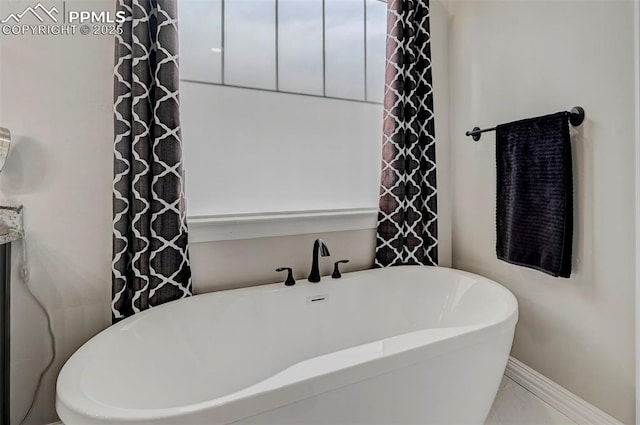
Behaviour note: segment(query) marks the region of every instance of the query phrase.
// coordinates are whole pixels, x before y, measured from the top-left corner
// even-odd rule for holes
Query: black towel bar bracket
[[[585,118],[585,111],[581,106],[576,106],[569,111],[565,112],[568,118],[571,125],[575,127],[580,126],[583,122]],[[471,136],[474,141],[479,141],[482,133],[496,130],[496,127],[491,128],[481,129],[479,127],[475,127],[470,131],[465,132],[466,136]]]

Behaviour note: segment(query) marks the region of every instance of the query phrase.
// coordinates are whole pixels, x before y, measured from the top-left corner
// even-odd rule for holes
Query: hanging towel
[[[496,126],[497,197],[496,224],[497,236],[496,250],[498,259],[514,264],[535,269],[553,276],[569,278],[571,271],[573,216],[573,199],[572,166],[569,126],[566,111],[541,117],[528,119]]]

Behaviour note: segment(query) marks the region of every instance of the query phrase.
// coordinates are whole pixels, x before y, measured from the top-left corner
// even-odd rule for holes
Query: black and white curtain
[[[405,264],[422,265],[436,265],[438,261],[437,242],[437,219],[436,174],[432,72],[430,43],[429,0],[388,0],[388,10],[385,83],[382,179],[379,208],[375,266],[382,267]]]
[[[183,186],[181,133],[180,129],[178,87],[179,82],[178,57],[177,0],[118,0],[117,10],[125,13],[127,20],[122,26],[123,33],[117,36],[116,45],[114,93],[115,128],[113,206],[112,314],[114,322],[151,307],[191,295],[191,274],[187,243],[187,230]]]

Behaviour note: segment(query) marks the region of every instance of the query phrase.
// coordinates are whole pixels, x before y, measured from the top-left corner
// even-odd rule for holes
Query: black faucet
[[[328,248],[324,241],[320,239],[316,239],[313,246],[313,259],[311,271],[308,278],[308,282],[319,282],[321,279],[319,271],[318,260],[318,255],[319,251],[322,257],[326,257],[330,255]]]

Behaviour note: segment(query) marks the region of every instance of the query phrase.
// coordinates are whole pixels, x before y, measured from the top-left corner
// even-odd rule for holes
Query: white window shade
[[[382,135],[382,105],[377,104],[236,88],[217,85],[181,82],[181,116],[184,145],[184,163],[187,176],[187,207],[189,216],[337,209],[376,208],[378,201]]]

